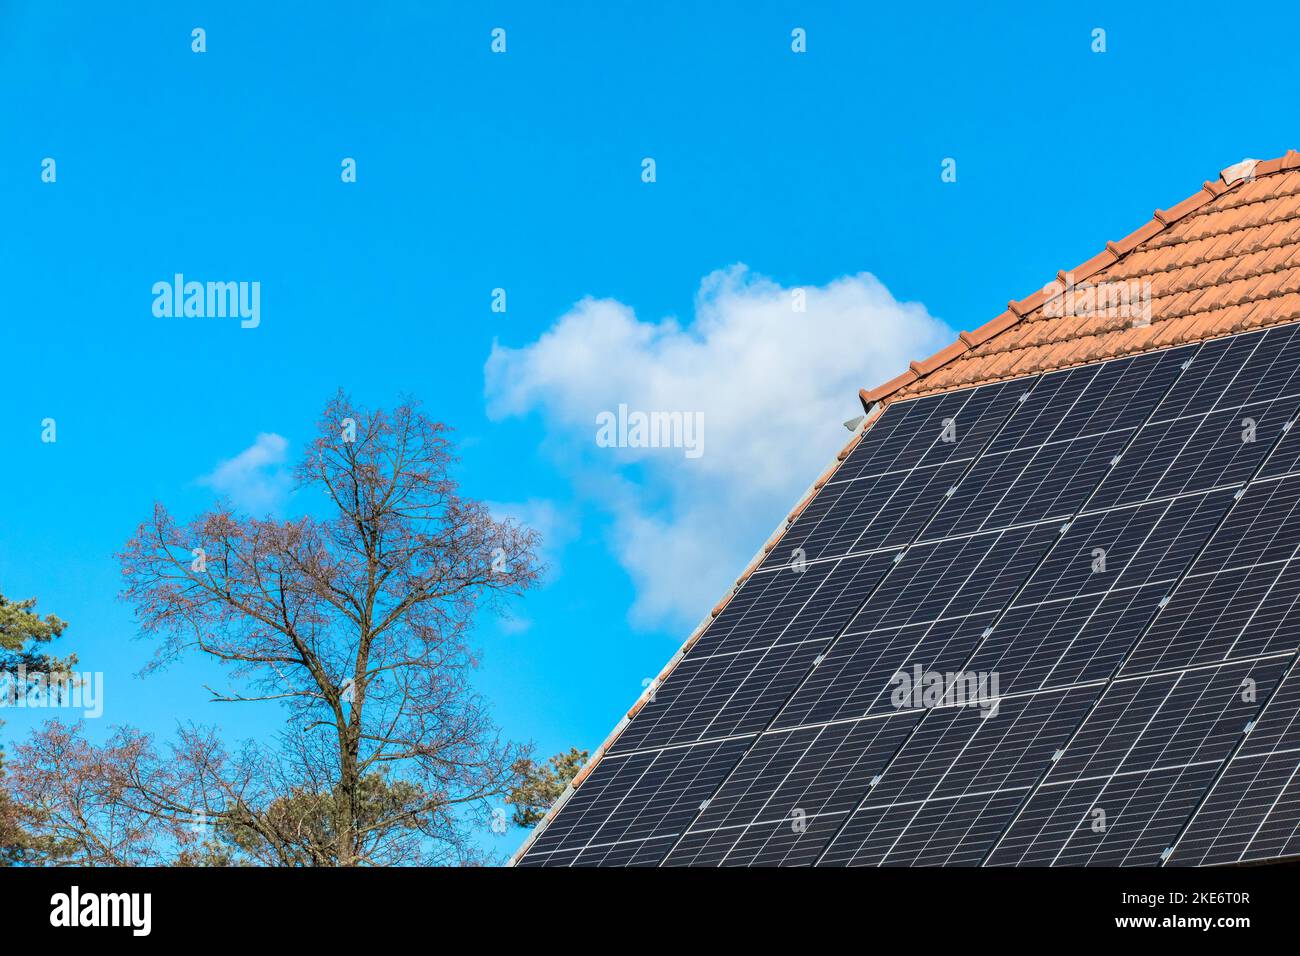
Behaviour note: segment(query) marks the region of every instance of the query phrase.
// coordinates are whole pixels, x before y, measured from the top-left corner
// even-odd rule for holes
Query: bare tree
[[[206,821],[233,862],[348,866],[474,859],[466,822],[517,783],[522,749],[502,742],[468,679],[476,660],[467,638],[476,613],[532,586],[539,576],[536,533],[509,521],[496,521],[482,503],[463,497],[448,471],[454,461],[445,426],[427,419],[411,401],[389,412],[361,409],[340,392],[327,406],[297,471],[299,491],[319,504],[325,516],[280,521],[239,516],[224,504],[185,523],[158,504],[121,554],[125,599],[134,606],[142,633],[158,641],[150,671],[196,651],[230,666],[232,686],[210,692],[218,702],[280,701],[287,721],[273,747],[248,747],[232,756],[214,736],[191,727],[163,760],[143,735],[127,734],[98,749],[83,742],[73,729],[49,726],[18,754],[14,775],[29,798],[45,780],[57,795],[41,811],[59,822],[59,837],[78,843],[83,862],[121,862],[131,855],[102,837],[107,813],[134,832],[150,820],[194,862],[208,844],[184,836],[189,820]],[[102,809],[79,820],[74,795],[53,784],[58,761],[71,752],[96,770],[91,806]]]

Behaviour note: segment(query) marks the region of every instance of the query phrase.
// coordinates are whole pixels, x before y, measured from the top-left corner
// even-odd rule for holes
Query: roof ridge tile
[[[1158,298],[1169,306],[1156,325],[1164,326],[1192,314],[1196,304],[1205,303],[1198,312],[1205,316],[1225,303],[1225,294],[1235,299],[1232,309],[1244,309],[1237,322],[1250,321],[1254,311],[1247,291],[1262,286],[1260,274],[1242,275],[1227,286],[1195,283],[1198,276],[1214,274],[1218,280],[1234,271],[1230,259],[1261,251],[1254,245],[1237,256],[1210,256],[1219,237],[1241,233],[1224,251],[1235,249],[1254,230],[1268,230],[1261,238],[1281,238],[1284,234],[1273,227],[1297,217],[1284,200],[1300,193],[1300,178],[1285,193],[1256,186],[1263,177],[1300,168],[1300,153],[1289,149],[1284,156],[1264,161],[1244,160],[1221,171],[1217,180],[1205,180],[1198,191],[1170,207],[1155,209],[1152,219],[1117,241],[1108,241],[1101,251],[1072,270],[1058,270],[1056,280],[1022,299],[1008,301],[1006,311],[924,359],[912,361],[905,372],[876,388],[859,390],[865,409],[907,390],[906,398],[926,391],[916,383],[928,378],[939,390],[1027,373],[1013,371],[1031,357],[1028,353],[1042,349],[1054,368],[1082,353],[1095,359],[1121,354],[1110,351],[1118,341],[1140,352],[1152,340],[1165,338],[1168,329],[1151,330],[1152,322],[1126,325],[1098,333],[1086,333],[1086,322],[1068,322],[1069,316],[1050,316],[1054,329],[1079,332],[1072,341],[1052,341],[1051,330],[1032,328],[1031,323],[1044,320],[1041,307],[1061,296],[1062,288],[1097,276],[1161,234],[1170,235],[1170,241],[1152,246],[1152,250],[1210,239],[1185,262],[1175,251],[1161,261],[1162,268],[1122,276],[1124,282],[1143,282],[1147,310],[1152,301],[1150,276],[1175,274],[1179,269],[1196,269],[1187,288]],[[1194,214],[1198,220],[1227,215],[1226,230],[1182,229],[1175,228]],[[972,364],[980,377],[974,380],[951,373],[932,378],[959,360]],[[1025,334],[1010,337],[1003,350],[989,344],[1023,322]],[[1235,204],[1223,197],[1240,194],[1244,201]],[[1247,285],[1236,285],[1247,277],[1257,280]],[[1201,327],[1192,322],[1187,331],[1192,334]],[[1258,204],[1262,207],[1248,212],[1242,208]],[[1041,360],[1030,372],[1046,368]],[[1012,369],[1009,376],[1003,366],[1009,363]]]

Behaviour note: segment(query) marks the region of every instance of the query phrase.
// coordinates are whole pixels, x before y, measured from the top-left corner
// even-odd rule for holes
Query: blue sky
[[[1244,156],[1268,159],[1300,144],[1290,74],[1296,13],[1225,17],[1222,5],[1034,7],[765,3],[350,4],[142,3],[120,5],[0,3],[0,257],[6,266],[5,354],[0,382],[0,591],[72,622],[63,644],[106,678],[106,718],[167,734],[179,718],[219,722],[231,737],[256,735],[279,723],[273,709],[207,704],[200,684],[222,677],[200,661],[143,680],[134,676],[150,655],[120,602],[116,553],[156,499],[185,514],[203,508],[222,487],[260,508],[294,510],[281,482],[326,399],[340,385],[368,404],[391,404],[405,391],[458,430],[463,490],[536,523],[547,536],[551,577],[504,621],[483,620],[479,682],[505,732],[546,752],[598,744],[846,438],[858,387],[877,384],[1119,238]],[[620,404],[702,411],[707,445],[701,458],[595,447],[593,415]],[[178,272],[195,279],[261,282],[261,325],[154,317],[150,287]],[[29,715],[8,711],[0,737],[12,741],[30,728]],[[785,308],[793,288],[808,290],[808,314]],[[39,441],[45,417],[57,419],[58,442]],[[340,182],[344,157],[357,160],[357,183]],[[206,29],[207,53],[191,52],[192,28]],[[807,30],[807,53],[791,52],[793,28]],[[491,312],[492,289],[507,290],[507,312]],[[495,27],[506,29],[506,53],[490,52]],[[957,182],[941,182],[943,159],[956,159]],[[44,158],[56,159],[57,182],[41,182]],[[1106,52],[1090,51],[1096,27],[1106,30]],[[656,160],[656,182],[641,181],[645,157]]]

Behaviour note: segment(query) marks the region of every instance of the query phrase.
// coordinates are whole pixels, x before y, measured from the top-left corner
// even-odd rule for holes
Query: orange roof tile
[[[1150,221],[1077,267],[1059,272],[1054,282],[1022,300],[1009,302],[1006,311],[928,358],[912,362],[908,370],[885,384],[860,392],[864,406],[980,384],[1182,344],[1300,319],[1300,154],[1293,150],[1276,160],[1246,160],[1224,169],[1216,181],[1206,182],[1198,192],[1167,209],[1157,209]]]

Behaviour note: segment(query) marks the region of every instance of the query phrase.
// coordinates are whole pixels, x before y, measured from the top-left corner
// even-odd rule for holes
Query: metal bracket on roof
[[[814,667],[818,666],[824,659],[824,654],[818,654],[814,660],[813,659],[812,666]]]
[[[1282,430],[1284,433],[1290,431],[1295,421],[1288,421],[1282,426]]]
[[[950,497],[954,494],[956,490],[956,486],[951,486],[945,493],[945,497]]]
[[[1029,394],[1028,392],[1024,392],[1020,394],[1017,400],[1020,403],[1024,403],[1028,398]]]
[[[882,776],[876,775],[871,778],[869,784],[869,788],[874,788],[879,782]]]
[[[1064,522],[1058,530],[1058,534],[1064,534],[1068,531],[1071,526],[1071,522]]]
[[[700,803],[699,810],[702,811],[706,809],[709,806],[710,800],[706,799]]]
[[[900,551],[900,552],[895,555],[893,559],[893,563],[897,563],[901,561],[904,557],[904,553]]]
[[[988,627],[983,630],[981,637],[985,639],[992,635],[993,631],[992,627]]]
[[[1110,466],[1112,467],[1116,466],[1119,462],[1122,456],[1117,454],[1110,459]]]
[[[1053,763],[1057,762],[1064,752],[1062,749],[1057,749],[1050,758]]]
[[[1243,734],[1249,733],[1253,728],[1256,722],[1252,719],[1253,720],[1248,721],[1243,729]]]
[[[1192,363],[1192,359],[1188,359],[1188,360],[1184,362],[1181,366],[1181,370],[1185,371],[1191,367]]]
[[[1167,847],[1162,851],[1160,859],[1163,861],[1167,859],[1171,855],[1173,851],[1173,847]]]
[[[1237,490],[1234,494],[1234,500],[1238,500],[1243,497],[1246,489],[1242,488]]]
[[[1158,607],[1162,609],[1169,604],[1171,599],[1169,595],[1165,595],[1158,603]]]

